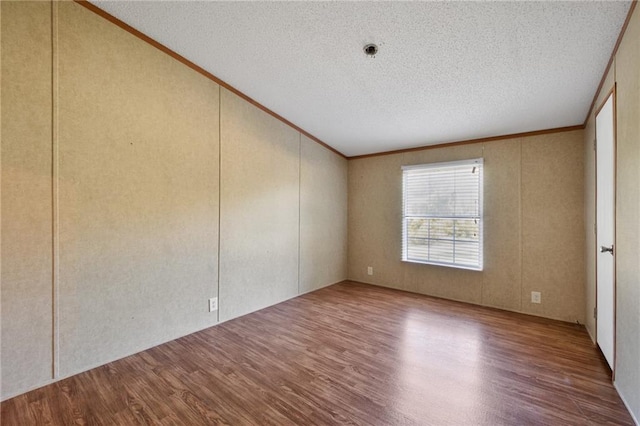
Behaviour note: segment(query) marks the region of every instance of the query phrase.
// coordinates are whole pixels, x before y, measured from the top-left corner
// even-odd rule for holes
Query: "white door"
[[[615,328],[614,320],[615,302],[615,175],[614,95],[612,93],[596,116],[596,141],[597,209],[596,213],[597,229],[597,299],[597,315],[596,319],[597,327],[597,343],[612,370],[614,366],[614,350]]]

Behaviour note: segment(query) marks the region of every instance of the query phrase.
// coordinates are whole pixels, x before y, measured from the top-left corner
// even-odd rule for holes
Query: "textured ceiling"
[[[582,124],[630,6],[628,1],[548,2],[210,2],[95,1],[96,5],[160,42],[348,156],[441,143]],[[370,41],[381,47],[374,59],[366,57],[361,48]]]

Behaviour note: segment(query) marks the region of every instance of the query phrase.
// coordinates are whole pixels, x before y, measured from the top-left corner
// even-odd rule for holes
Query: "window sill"
[[[443,262],[434,262],[424,261],[412,260],[402,259],[402,262],[408,263],[428,265],[435,266],[439,266],[457,269],[476,271],[480,272],[483,271],[483,266],[477,267],[479,266],[463,265],[455,264]]]

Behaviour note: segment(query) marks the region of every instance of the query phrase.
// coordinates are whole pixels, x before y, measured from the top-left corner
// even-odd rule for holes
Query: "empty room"
[[[201,1],[0,1],[0,425],[639,425],[640,415],[640,11],[635,1],[247,2]]]

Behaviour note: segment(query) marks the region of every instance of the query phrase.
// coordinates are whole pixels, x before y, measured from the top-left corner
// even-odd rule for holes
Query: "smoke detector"
[[[370,43],[368,44],[366,44],[363,49],[364,53],[369,57],[375,57],[375,56],[378,51],[378,47],[376,44]]]

